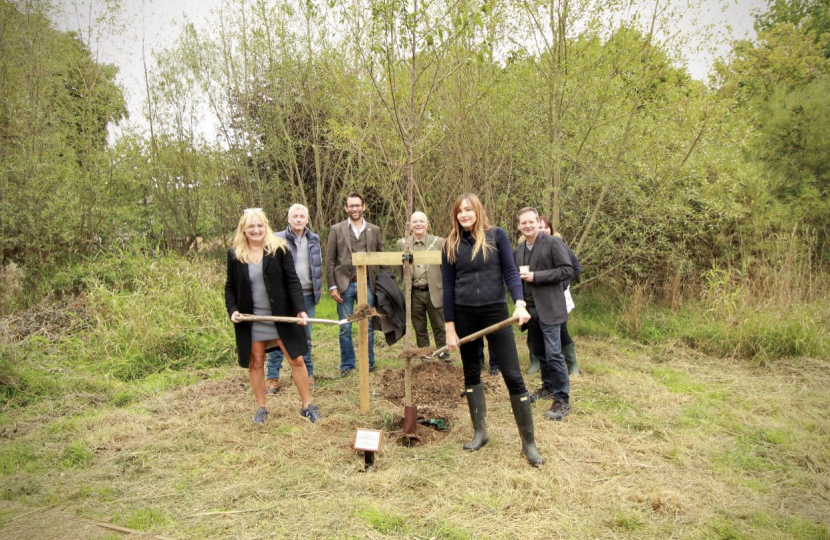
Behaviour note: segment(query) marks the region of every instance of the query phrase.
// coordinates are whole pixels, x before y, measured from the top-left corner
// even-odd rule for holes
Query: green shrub
[[[190,258],[166,254],[151,257],[138,250],[102,253],[53,272],[39,285],[41,294],[55,299],[83,293],[78,305],[87,324],[80,326],[50,328],[49,337],[29,336],[19,341],[0,342],[0,402],[16,406],[25,405],[47,395],[54,398],[71,391],[98,390],[113,378],[122,381],[137,381],[158,373],[214,367],[233,360],[232,325],[228,322],[223,299],[224,265],[211,258]],[[137,397],[131,390],[122,388],[109,400],[113,405],[124,406]]]
[[[601,290],[578,294],[576,298],[577,307],[571,314],[568,325],[571,333],[605,339],[614,337],[631,339],[646,344],[657,344],[672,340],[679,340],[691,347],[716,356],[738,357],[765,363],[780,358],[802,356],[827,357],[830,352],[830,338],[826,329],[830,326],[830,312],[823,300],[785,305],[743,305],[737,308],[732,303],[712,305],[704,301],[689,301],[680,308],[674,311],[652,303],[644,304],[624,294]]]

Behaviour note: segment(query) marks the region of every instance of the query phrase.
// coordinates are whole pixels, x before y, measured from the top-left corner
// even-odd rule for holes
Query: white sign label
[[[357,429],[354,446],[354,449],[367,451],[378,452],[381,448],[383,430],[363,429]]]

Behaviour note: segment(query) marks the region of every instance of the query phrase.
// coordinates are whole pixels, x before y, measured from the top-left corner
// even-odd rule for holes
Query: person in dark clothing
[[[574,342],[568,331],[567,322],[561,324],[561,338],[562,350],[568,370],[569,376],[573,377],[580,375],[575,350]],[[576,256],[569,246],[565,243],[571,263],[574,269],[573,278],[569,279],[565,282],[565,293],[568,298],[565,301],[570,300],[568,307],[568,313],[575,307],[571,297],[569,288],[571,283],[578,275],[582,273],[583,269]],[[561,235],[557,232],[552,235],[561,239]]]
[[[240,366],[248,369],[249,380],[256,400],[259,407],[253,421],[260,426],[267,418],[264,369],[266,350],[279,346],[291,364],[293,380],[302,400],[301,415],[314,423],[319,417],[318,408],[310,402],[308,376],[302,355],[307,352],[307,341],[302,327],[289,323],[249,322],[240,320],[240,314],[295,316],[303,320],[298,324],[305,325],[307,318],[300,281],[296,273],[293,259],[285,241],[274,235],[262,210],[258,208],[246,209],[239,221],[232,247],[227,254],[227,275],[225,287],[225,300],[227,312],[234,325],[238,361]]]
[[[579,376],[579,372],[573,339],[568,331],[567,322],[561,324],[561,346],[570,377]],[[569,287],[571,283],[583,270],[575,254],[567,244],[565,244],[574,270],[574,277],[565,282],[566,294],[570,295]],[[530,365],[527,374],[534,374],[540,371],[540,366],[538,358],[534,355],[530,341],[529,335],[527,341],[527,345],[529,352]],[[539,232],[545,234],[556,236],[561,239],[561,235],[557,232],[552,232],[552,225],[546,216],[539,216]],[[574,308],[572,303],[568,307],[568,312]]]
[[[464,450],[478,450],[488,442],[486,422],[486,406],[478,354],[479,340],[459,346],[459,339],[509,318],[505,286],[509,288],[515,303],[514,316],[521,325],[531,319],[525,307],[521,281],[513,260],[510,242],[504,230],[490,225],[481,202],[475,194],[467,193],[459,196],[452,206],[452,230],[444,244],[442,252],[442,273],[447,346],[451,350],[460,350],[464,374],[465,390],[474,430],[473,440],[464,446]],[[537,467],[543,464],[544,460],[536,447],[530,397],[521,374],[512,325],[487,335],[488,344],[498,360],[502,375],[510,395],[511,404],[522,442],[522,451],[530,464]]]
[[[542,385],[532,396],[533,400],[548,397],[554,398],[551,408],[544,416],[554,420],[561,420],[570,413],[570,383],[566,364],[561,349],[560,332],[562,323],[567,321],[567,307],[564,292],[564,282],[572,277],[573,269],[564,243],[559,238],[539,233],[539,216],[535,208],[527,207],[520,210],[517,215],[519,228],[525,239],[514,251],[514,258],[522,279],[524,296],[531,319],[527,327],[532,350],[541,363]]]
[[[499,372],[500,372],[497,359],[495,357],[492,350],[489,350],[489,372],[490,376],[498,376]],[[482,340],[478,340],[479,342],[479,349],[478,351],[479,363],[482,370],[486,369],[485,354],[485,346],[483,338]]]

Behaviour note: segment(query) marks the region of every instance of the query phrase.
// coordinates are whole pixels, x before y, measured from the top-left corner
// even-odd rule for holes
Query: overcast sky
[[[184,20],[192,22],[199,28],[206,28],[210,23],[212,11],[221,4],[221,0],[121,0],[124,7],[124,13],[121,19],[122,29],[104,33],[100,39],[92,38],[91,48],[100,61],[116,64],[120,69],[118,78],[125,91],[131,122],[143,127],[141,110],[144,94],[142,51],[142,42],[147,53],[148,65],[152,68],[150,51],[164,48],[172,44]],[[733,0],[724,7],[718,1],[704,0],[704,4],[709,6],[702,18],[707,22],[714,24],[717,32],[735,39],[753,36],[751,10],[766,8],[765,0]],[[63,30],[80,30],[87,37],[90,17],[101,12],[104,0],[57,0],[58,12],[54,15],[57,25]],[[708,55],[690,58],[687,66],[692,76],[702,80],[706,78],[714,58]],[[205,136],[211,138],[215,133],[209,120],[201,126]],[[724,44],[715,55],[726,55],[728,48]],[[680,5],[684,0],[674,0]]]

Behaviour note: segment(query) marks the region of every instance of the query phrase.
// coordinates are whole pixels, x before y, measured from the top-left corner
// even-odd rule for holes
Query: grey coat
[[[524,260],[525,246],[522,242],[513,251],[514,259],[517,267],[527,265],[534,274],[534,281],[530,285],[539,319],[544,324],[550,326],[565,323],[568,319],[568,315],[564,296],[565,282],[573,278],[574,270],[565,244],[561,239],[540,232],[536,239],[528,261]]]

